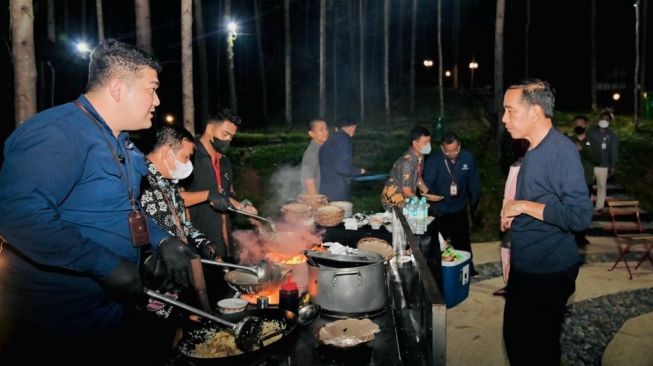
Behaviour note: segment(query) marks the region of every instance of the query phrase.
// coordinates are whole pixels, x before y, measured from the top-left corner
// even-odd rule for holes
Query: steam
[[[293,167],[286,165],[281,165],[272,175],[266,187],[266,201],[263,205],[262,210],[266,215],[274,217],[278,216],[281,207],[285,204],[289,202],[295,201],[299,193],[301,193],[300,166]]]

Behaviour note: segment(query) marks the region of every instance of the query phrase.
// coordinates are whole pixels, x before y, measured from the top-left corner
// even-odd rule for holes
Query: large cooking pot
[[[283,320],[286,325],[285,331],[281,339],[268,345],[253,351],[231,356],[215,358],[197,358],[190,355],[190,350],[194,349],[196,345],[205,341],[207,332],[214,330],[217,325],[206,323],[207,324],[198,323],[188,328],[176,349],[178,358],[190,361],[195,365],[221,365],[230,366],[259,365],[265,362],[270,357],[277,356],[284,350],[290,348],[289,343],[293,342],[297,322],[297,318],[294,313],[277,309],[256,309],[247,311],[245,314],[233,314],[230,316],[225,316],[225,319],[233,322],[238,321],[245,316],[255,316],[264,319],[272,319]]]
[[[316,266],[309,264],[309,291],[315,303],[321,306],[325,314],[338,315],[345,315],[355,317],[368,316],[380,312],[385,308],[387,296],[386,275],[385,266],[383,260],[375,263],[355,267],[337,268],[322,265]]]

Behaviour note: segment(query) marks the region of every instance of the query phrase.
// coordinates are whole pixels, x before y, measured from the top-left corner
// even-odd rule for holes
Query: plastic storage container
[[[460,259],[450,262],[442,261],[442,275],[443,295],[448,309],[449,308],[453,307],[468,297],[470,281],[470,264],[471,254],[468,252],[456,250],[455,252],[460,255]]]

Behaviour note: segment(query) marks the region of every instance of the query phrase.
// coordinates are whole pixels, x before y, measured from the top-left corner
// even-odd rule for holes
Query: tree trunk
[[[365,124],[365,54],[365,36],[364,9],[364,0],[358,0],[359,12],[358,24],[359,26],[359,98],[360,120],[361,124]]]
[[[264,119],[268,115],[267,96],[267,88],[265,68],[265,59],[262,44],[261,22],[260,21],[261,13],[259,4],[259,0],[253,0],[255,16],[255,23],[256,33],[257,47],[259,62],[259,67],[261,86],[262,91],[261,92],[263,112]]]
[[[14,82],[15,86],[14,97],[15,121],[17,126],[29,117],[36,113],[36,87],[37,77],[34,48],[33,24],[34,16],[32,2],[31,0],[10,0],[10,14],[12,46],[12,58],[14,69]]]
[[[634,83],[633,88],[633,120],[636,130],[639,126],[639,120],[638,115],[639,109],[638,105],[639,99],[639,76],[640,54],[640,41],[639,37],[640,19],[640,0],[636,0],[634,5],[635,17],[635,61],[633,79]]]
[[[194,98],[193,91],[193,63],[192,40],[192,25],[193,21],[192,0],[181,0],[181,45],[182,77],[183,111],[183,126],[194,135]]]
[[[208,73],[206,37],[206,34],[204,25],[202,0],[193,0],[193,6],[196,35],[198,50],[198,58],[200,89],[200,119],[203,120],[208,116],[209,110],[209,100]]]
[[[47,38],[52,42],[56,42],[56,38],[55,17],[55,11],[54,0],[48,0],[47,3]]]
[[[236,88],[236,84],[234,64],[234,43],[235,39],[229,31],[227,37],[227,45],[228,67],[228,81],[229,85],[230,105],[231,110],[236,114],[238,104],[237,99]],[[226,20],[231,21],[231,0],[225,0],[224,7],[224,14]]]
[[[438,76],[439,98],[439,107],[440,117],[444,117],[444,105],[443,82],[443,64],[442,39],[441,35],[442,31],[442,0],[438,0],[437,18],[438,26],[437,32],[438,52]]]
[[[222,54],[224,42],[223,34],[221,28],[224,28],[224,10],[222,0],[218,0],[217,3],[218,15],[217,19],[220,19],[216,32],[217,36],[216,55],[215,63],[216,71],[216,86],[218,90],[216,94],[216,105],[221,107],[221,94],[220,90],[222,90],[221,85],[221,73],[222,75],[221,62]]]
[[[384,66],[383,82],[384,94],[384,100],[385,122],[388,127],[390,120],[390,107],[389,84],[389,10],[390,6],[389,1],[391,0],[384,0]]]
[[[102,0],[96,0],[96,13],[97,21],[98,41],[99,43],[104,42],[105,38],[104,30],[103,11]]]
[[[530,23],[531,19],[530,0],[526,0],[526,19],[524,39],[524,58],[525,56],[524,65],[524,71],[525,77],[529,77],[529,45]]]
[[[338,61],[337,40],[339,35],[338,32],[338,23],[337,8],[338,7],[334,6],[332,12],[332,74],[333,80],[332,91],[333,89],[332,98],[333,106],[331,111],[332,115],[332,120],[335,121],[338,116]]]
[[[597,78],[596,55],[596,9],[597,5],[596,0],[591,0],[591,15],[590,19],[591,23],[591,27],[590,34],[591,32],[590,49],[590,82],[591,104],[592,111],[596,112],[598,110],[597,97]]]
[[[398,15],[399,19],[398,22],[396,55],[397,59],[396,71],[394,80],[396,85],[400,88],[400,91],[403,84],[403,70],[404,48],[404,11],[405,7],[404,5],[404,1],[399,0],[397,3],[398,8]]]
[[[458,90],[459,86],[460,43],[460,36],[461,14],[461,1],[454,1],[453,7],[452,34],[452,70],[453,88]]]
[[[292,44],[290,24],[290,0],[284,0],[284,26],[285,48],[285,112],[286,126],[291,129],[292,126],[292,62]]]
[[[149,0],[135,0],[135,8],[136,32],[137,46],[142,49],[151,54],[153,53],[151,37],[150,12],[150,7]]]
[[[410,69],[410,111],[412,115],[415,110],[415,89],[416,67],[416,41],[417,19],[417,14],[418,4],[417,0],[412,0],[411,32],[411,45],[410,58],[411,62]]]
[[[63,6],[64,12],[63,16],[64,20],[63,21],[64,25],[63,26],[63,30],[65,34],[68,34],[70,29],[69,26],[69,15],[68,0],[64,0]]]
[[[348,72],[347,78],[350,80],[354,80],[356,76],[356,42],[355,38],[356,26],[354,16],[354,6],[353,2],[357,0],[347,0],[348,12],[348,16],[349,50],[349,54],[350,66]]]
[[[325,89],[326,67],[325,63],[326,51],[326,0],[320,0],[320,37],[319,46],[320,48],[319,57],[319,115],[324,119],[326,103],[325,96]]]
[[[504,26],[505,4],[505,0],[497,0],[495,24],[495,42],[494,59],[495,57],[494,72],[495,112],[497,117],[496,121],[497,125],[497,150],[499,154],[499,161],[502,161],[501,150],[501,143],[504,130],[504,126],[502,122],[503,96],[503,36]]]

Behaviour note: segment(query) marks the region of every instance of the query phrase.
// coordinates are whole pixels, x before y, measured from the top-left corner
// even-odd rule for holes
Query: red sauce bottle
[[[283,311],[285,310],[290,311],[297,314],[299,305],[299,293],[297,284],[293,280],[290,276],[287,281],[281,286],[279,293],[279,309]]]

